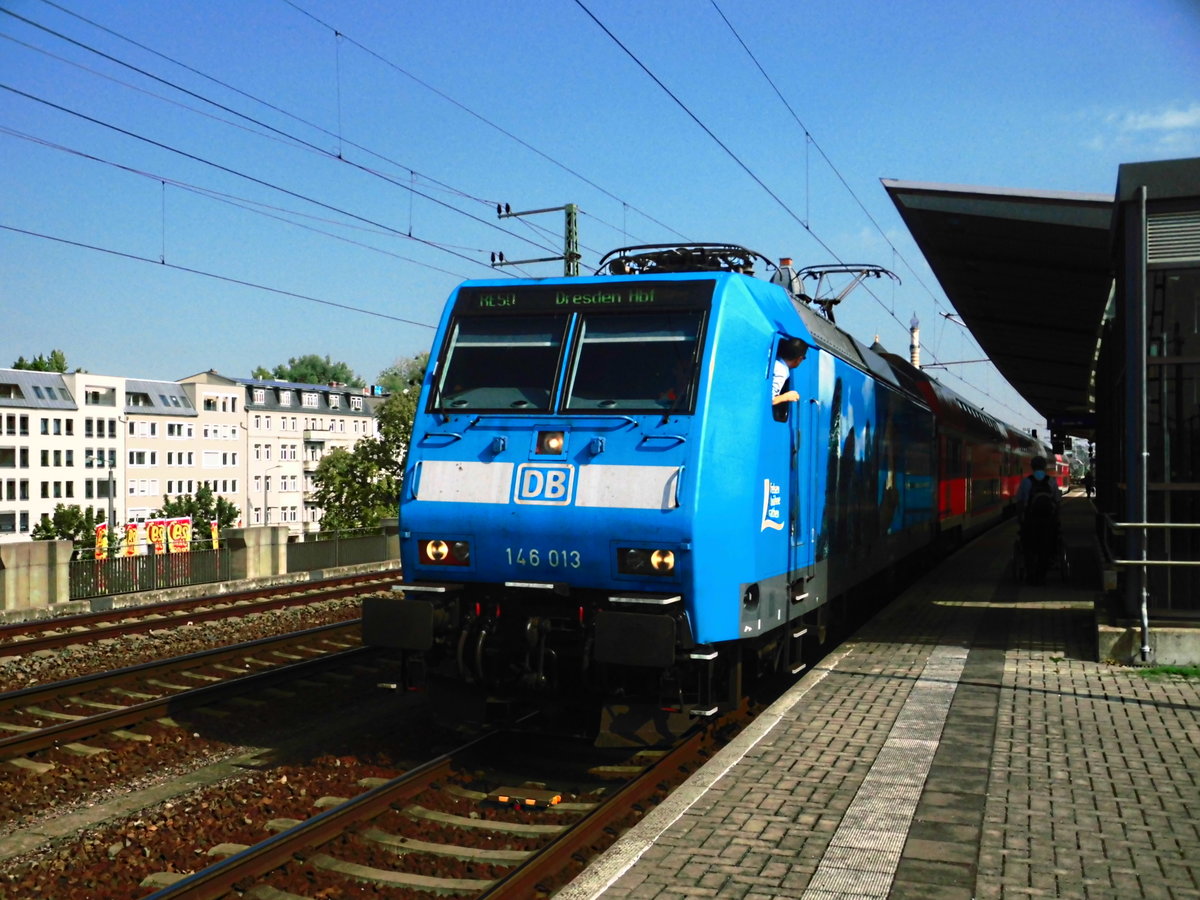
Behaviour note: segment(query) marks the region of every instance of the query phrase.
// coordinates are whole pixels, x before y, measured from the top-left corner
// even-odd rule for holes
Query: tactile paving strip
[[[803,900],[824,900],[829,897],[887,898],[908,833],[968,652],[964,647],[938,646],[931,654],[884,745],[847,810],[803,896]]]

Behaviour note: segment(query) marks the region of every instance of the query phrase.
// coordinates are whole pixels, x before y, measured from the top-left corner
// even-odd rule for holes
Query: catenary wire
[[[17,227],[0,223],[0,229],[11,232],[106,254],[134,261],[148,263],[153,265],[281,295],[419,327],[433,329],[437,325],[409,319],[282,289],[147,257]]]
[[[106,53],[8,10],[0,9],[3,13],[62,40],[168,87],[246,121],[268,132],[267,137],[273,134],[295,145],[380,178],[395,186],[500,232],[525,241],[542,250],[551,249],[507,230],[494,223],[453,206],[440,199],[429,195],[386,174],[347,159],[340,154],[334,154],[317,145],[254,118]],[[105,75],[99,76],[198,114],[213,118],[235,127],[242,127],[163,97]],[[384,159],[385,161],[418,175],[412,168]],[[39,52],[46,52],[22,42],[16,41]],[[73,62],[66,61],[69,65],[84,68]],[[457,191],[459,196],[468,196]]]
[[[831,159],[799,117],[738,31],[722,10],[716,0],[709,1],[733,36],[801,130],[807,142],[813,146],[871,224],[891,250],[894,258],[899,258],[934,304],[935,310],[942,311],[946,308],[935,292],[927,285],[918,272],[894,244]],[[978,386],[969,385],[975,390],[1019,417],[1025,415]],[[865,289],[894,320],[903,328],[903,323],[896,315],[894,310],[886,306],[865,284]],[[964,384],[971,384],[947,368],[946,373]],[[936,353],[931,352],[935,361],[932,365],[945,367],[951,364],[939,362]],[[939,312],[943,317],[947,316],[947,312]],[[972,333],[971,338],[978,345]]]
[[[372,57],[445,100],[469,115],[493,129],[613,200],[634,211],[653,223],[684,240],[689,240],[686,236],[644,211],[624,200],[602,186],[499,125],[370,48],[329,24],[291,0],[279,0],[304,16],[355,46]]]

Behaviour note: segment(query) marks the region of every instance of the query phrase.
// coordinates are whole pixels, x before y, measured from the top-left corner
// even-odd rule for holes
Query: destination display
[[[706,308],[710,305],[715,284],[715,280],[704,279],[673,282],[653,281],[624,281],[545,285],[533,284],[487,287],[465,286],[460,288],[455,305],[456,314],[496,314],[609,309],[626,311],[633,309]]]

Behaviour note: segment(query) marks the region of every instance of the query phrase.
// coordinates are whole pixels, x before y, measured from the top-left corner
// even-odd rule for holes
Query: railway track
[[[352,654],[369,654],[358,641],[359,620],[354,620],[239,644],[0,694],[0,759],[12,760],[49,748],[81,741],[103,732],[122,729],[187,708],[205,705],[253,692],[284,679],[296,679],[302,671],[343,661]],[[54,725],[31,724],[49,719]]]
[[[355,596],[375,591],[385,591],[400,581],[399,571],[347,577],[280,587],[263,588],[213,596],[133,606],[82,614],[0,625],[0,656],[23,654],[177,627],[308,605],[321,601]]]
[[[220,861],[190,874],[163,872],[146,877],[142,887],[161,885],[147,900],[207,900],[237,896],[258,900],[291,900],[314,887],[334,897],[354,883],[371,885],[381,896],[402,896],[411,891],[495,900],[544,896],[578,872],[587,858],[604,847],[668,793],[671,785],[701,763],[712,740],[712,731],[698,732],[668,752],[645,754],[620,766],[592,766],[594,780],[616,780],[610,787],[593,789],[578,799],[553,787],[553,779],[538,779],[545,761],[531,758],[524,763],[525,783],[514,788],[499,783],[482,790],[463,786],[468,771],[472,782],[521,777],[480,762],[509,757],[511,749],[504,744],[518,739],[510,730],[492,733],[392,779],[363,779],[361,794],[349,799],[323,797],[325,809],[304,820],[276,819],[265,824],[277,832],[252,845],[231,843],[209,848]]]

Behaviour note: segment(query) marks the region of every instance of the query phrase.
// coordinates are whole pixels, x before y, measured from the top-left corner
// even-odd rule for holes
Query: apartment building
[[[0,422],[4,423],[0,437],[0,540],[26,539],[43,513],[49,514],[58,502],[84,504],[77,477],[84,447],[82,432],[76,430],[78,406],[62,375],[58,374],[0,369]],[[118,439],[114,414],[104,420],[112,419],[113,441]]]
[[[0,368],[0,541],[27,540],[38,520],[50,516],[58,503],[103,511],[108,522],[144,522],[166,497],[194,493],[204,485],[242,510],[241,525],[286,524],[295,536],[320,529],[321,510],[312,502],[312,475],[321,457],[335,447],[351,448],[359,438],[376,434],[373,408],[362,390],[341,385],[314,385],[231,378],[209,370],[172,383],[76,372],[64,374]]]
[[[321,511],[313,500],[313,475],[322,457],[336,448],[350,449],[360,438],[375,435],[376,425],[371,405],[361,389],[340,384],[316,385],[247,379],[232,379],[245,390],[251,497],[246,506],[251,512],[251,524],[286,524],[293,533],[319,530]]]

